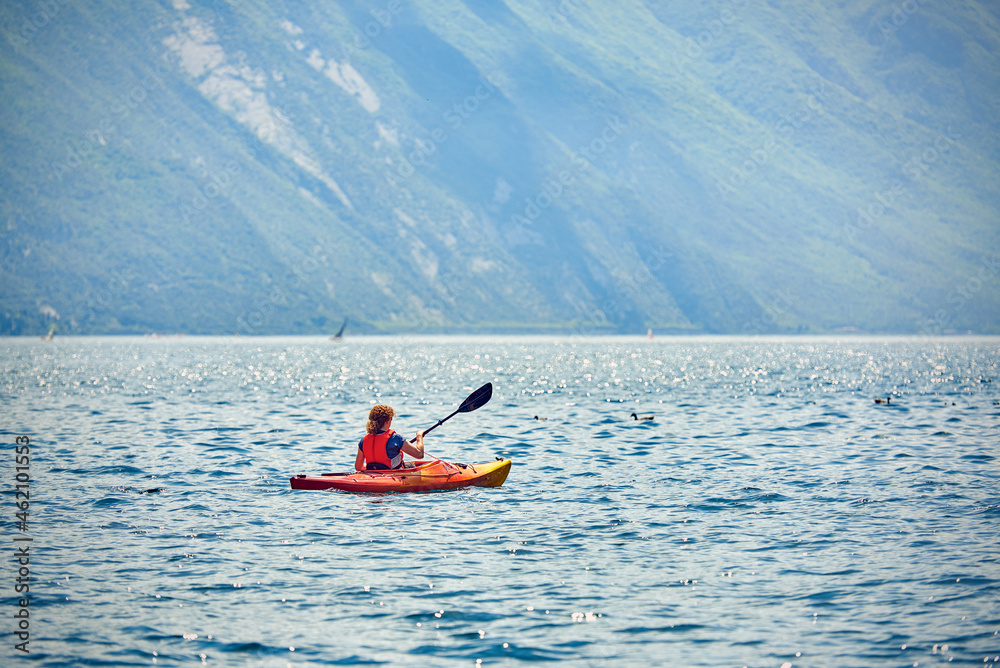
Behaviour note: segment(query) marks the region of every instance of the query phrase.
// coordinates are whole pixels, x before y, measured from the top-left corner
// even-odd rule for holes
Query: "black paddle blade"
[[[491,399],[493,390],[492,383],[487,383],[478,389],[466,398],[458,409],[458,412],[470,412],[475,410],[486,404]]]
[[[458,409],[423,432],[425,436],[439,426],[460,412],[471,412],[486,404],[492,396],[492,383],[487,383],[468,396],[462,403]]]

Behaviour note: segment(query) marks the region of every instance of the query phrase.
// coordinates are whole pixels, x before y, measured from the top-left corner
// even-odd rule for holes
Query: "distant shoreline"
[[[697,340],[701,341],[716,340],[766,341],[771,340],[858,340],[862,341],[1000,339],[1000,334],[978,333],[941,334],[901,333],[805,333],[745,334],[709,333],[661,334],[651,339],[645,334],[626,334],[614,333],[581,335],[568,332],[516,332],[424,333],[381,333],[359,334],[332,341],[329,334],[272,334],[250,335],[198,334],[135,334],[127,333],[105,334],[62,334],[49,341],[38,335],[0,335],[0,340],[12,340],[37,341],[41,343],[54,343],[61,340],[110,339],[135,339],[155,341],[178,341],[187,339],[206,340],[234,340],[259,341],[281,339],[313,340],[334,346],[360,342],[421,339],[430,340],[440,339],[465,340],[502,338],[509,340],[574,340],[643,341],[653,344],[659,341]]]

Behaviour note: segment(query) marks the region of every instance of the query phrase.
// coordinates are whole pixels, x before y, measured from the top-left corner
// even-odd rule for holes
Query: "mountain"
[[[809,0],[587,3],[571,0],[443,0],[427,6],[395,0],[304,3],[137,1],[123,11],[119,2],[9,1],[0,8],[0,151],[2,243],[0,333],[44,333],[53,322],[63,333],[329,333],[348,317],[351,332],[787,332],[1000,332],[1000,190],[1000,10],[994,3],[860,2],[822,3]]]

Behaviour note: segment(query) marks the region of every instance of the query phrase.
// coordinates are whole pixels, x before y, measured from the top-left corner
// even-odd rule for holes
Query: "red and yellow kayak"
[[[333,489],[351,492],[378,493],[421,492],[446,490],[471,486],[500,487],[507,478],[512,460],[499,458],[493,462],[472,465],[447,462],[440,460],[417,460],[404,469],[342,473],[330,473],[317,476],[298,475],[290,478],[291,489],[322,490]]]

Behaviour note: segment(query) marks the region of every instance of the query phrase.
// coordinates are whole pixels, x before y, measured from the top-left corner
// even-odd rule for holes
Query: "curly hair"
[[[367,434],[375,434],[379,432],[384,424],[395,416],[394,410],[390,406],[380,404],[375,406],[370,410],[366,427]]]

